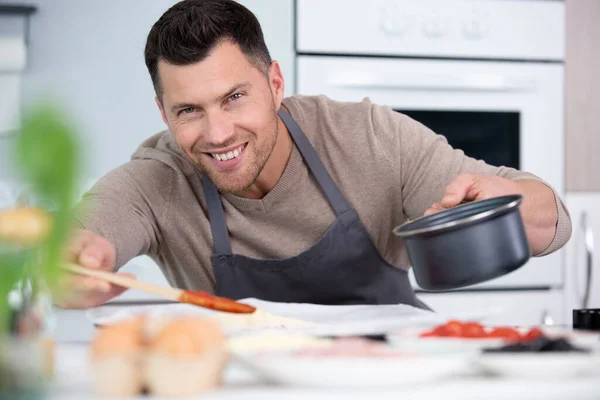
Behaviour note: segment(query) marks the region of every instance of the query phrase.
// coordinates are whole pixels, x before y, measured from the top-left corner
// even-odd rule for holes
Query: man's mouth
[[[247,144],[243,144],[239,146],[238,147],[228,151],[220,153],[209,153],[213,158],[219,161],[225,161],[233,159],[238,158],[244,149],[246,145]]]

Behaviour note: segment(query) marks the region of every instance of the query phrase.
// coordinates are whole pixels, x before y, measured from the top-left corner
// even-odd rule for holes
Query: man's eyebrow
[[[217,101],[220,101],[228,97],[229,97],[239,91],[248,90],[252,87],[252,86],[251,82],[246,81],[248,82],[245,82],[239,83],[235,85],[228,91],[223,95],[217,98]]]
[[[217,97],[215,101],[221,101],[239,91],[248,90],[252,87],[251,82],[243,82],[238,84],[237,84],[232,87],[224,94]],[[171,112],[174,113],[180,110],[191,107],[198,108],[197,105],[190,103],[176,103],[171,108]]]

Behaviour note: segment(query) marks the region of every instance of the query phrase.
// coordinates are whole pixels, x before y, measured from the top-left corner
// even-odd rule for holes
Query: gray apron
[[[402,303],[423,308],[428,308],[417,299],[411,287],[407,272],[390,265],[380,255],[354,209],[348,203],[334,182],[312,146],[300,128],[287,112],[280,110],[279,114],[305,161],[324,193],[335,213],[336,219],[321,239],[313,246],[299,255],[283,259],[256,259],[232,253],[225,217],[219,193],[209,179],[203,177],[203,186],[214,243],[214,254],[212,258],[216,281],[216,295],[236,299],[251,297],[277,302],[291,302],[333,305],[352,304],[397,304]]]

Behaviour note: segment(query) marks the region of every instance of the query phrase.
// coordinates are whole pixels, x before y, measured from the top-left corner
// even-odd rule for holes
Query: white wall
[[[120,164],[126,162],[143,139],[165,128],[154,102],[154,92],[144,62],[143,53],[146,37],[152,25],[176,0],[0,0],[0,3],[13,3],[33,4],[39,7],[31,22],[29,58],[23,80],[23,105],[37,101],[44,92],[64,106],[77,126],[86,144],[85,155],[86,165],[81,177],[85,181],[94,180]],[[280,62],[286,81],[286,95],[293,94],[294,60],[293,37],[293,0],[239,0],[254,12],[260,21],[272,57]],[[162,274],[148,257],[138,257],[122,269],[135,273],[139,279],[160,284],[166,283]],[[15,180],[15,172],[9,152],[12,140],[0,138],[0,180]],[[119,298],[145,298],[140,292],[129,292]]]
[[[43,92],[65,107],[77,125],[86,144],[86,162],[84,176],[86,180],[96,178],[127,160],[142,140],[165,128],[153,99],[154,95],[150,79],[144,63],[143,52],[146,36],[152,25],[176,0],[122,0],[118,1],[80,0],[0,0],[0,3],[19,3],[36,5],[39,9],[32,17],[28,65],[23,80],[23,105],[38,100]],[[280,61],[287,80],[287,94],[291,94],[293,87],[293,0],[240,0],[255,13],[261,22],[272,57]],[[11,141],[3,138],[0,142],[0,180],[13,177],[15,172],[8,151]]]

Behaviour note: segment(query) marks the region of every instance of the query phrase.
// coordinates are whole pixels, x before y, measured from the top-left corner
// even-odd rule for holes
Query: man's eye
[[[240,93],[236,93],[229,97],[229,100],[232,101],[237,100],[242,97],[242,94]]]
[[[182,109],[180,112],[180,114],[189,114],[195,111],[195,108],[191,107],[187,107],[189,108]]]

